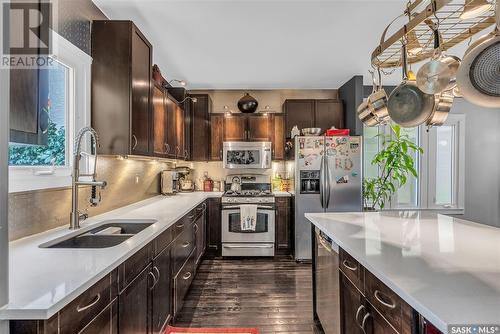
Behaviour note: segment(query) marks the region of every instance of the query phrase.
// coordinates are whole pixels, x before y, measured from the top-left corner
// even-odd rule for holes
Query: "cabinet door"
[[[119,296],[119,334],[138,334],[149,333],[149,327],[150,295],[153,282],[152,278],[151,265],[149,265],[123,290]]]
[[[211,198],[207,200],[207,222],[206,222],[207,254],[211,256],[221,256],[221,203],[220,198]]]
[[[278,254],[291,254],[292,247],[291,242],[291,215],[290,198],[284,197],[277,197],[276,200],[276,249]]]
[[[247,117],[244,115],[234,115],[230,116],[224,116],[224,141],[245,141],[247,138]]]
[[[368,334],[399,334],[380,313],[374,308],[371,305],[369,308],[369,315],[366,320],[364,326],[365,332]]]
[[[174,158],[176,157],[176,104],[168,94],[165,99],[167,114],[166,138],[166,148],[167,156]]]
[[[341,272],[340,274],[340,284],[341,306],[341,325],[343,334],[364,334],[359,324],[367,312],[364,298],[361,294],[349,281]],[[358,319],[356,319],[356,315],[358,315]]]
[[[202,257],[205,251],[206,245],[206,226],[205,211],[197,220],[194,225],[196,242],[196,264],[197,266],[200,262]]]
[[[222,161],[223,146],[223,142],[224,114],[215,114],[210,117],[210,159],[210,160],[217,161]]]
[[[272,115],[272,132],[273,136],[272,141],[272,146],[273,160],[283,160],[285,157],[285,145],[284,128],[285,124],[283,115]]]
[[[150,104],[151,82],[151,46],[138,30],[133,29],[132,34],[132,49],[131,70],[131,85],[132,97],[131,101],[132,127],[131,132],[132,136],[131,141],[131,153],[138,155],[149,155],[150,151],[149,143],[150,119]]]
[[[175,122],[176,152],[176,158],[181,159],[187,159],[187,152],[185,151],[184,130],[184,126],[185,122],[184,117],[184,109],[180,106],[178,104],[174,104],[175,112]]]
[[[167,136],[166,138],[167,128],[167,116],[166,107],[164,99],[164,93],[162,89],[158,87],[154,86],[153,89],[152,101],[153,115],[153,151],[154,155],[160,156],[164,156],[167,154],[166,152]]]
[[[209,112],[210,114],[211,103],[209,95],[199,94],[190,96],[198,98],[196,103],[189,102],[191,119],[191,160],[196,161],[209,161],[210,141]]]
[[[171,266],[170,247],[163,250],[153,261],[153,272],[156,276],[157,282],[154,287],[152,293],[152,302],[153,306],[152,315],[152,333],[156,334],[161,332],[161,331],[171,317],[171,283],[172,279],[171,274]]]
[[[253,115],[247,117],[247,140],[252,141],[272,141],[271,121],[271,117],[266,115],[262,116],[263,115]]]
[[[334,126],[337,128],[344,128],[344,119],[342,103],[336,100],[316,100],[315,115],[315,127],[319,127],[324,131]]]
[[[286,120],[285,133],[285,137],[288,138],[291,136],[291,130],[293,126],[297,126],[299,130],[303,128],[307,128],[314,127],[314,116],[315,100],[286,100],[284,105],[284,109]]]
[[[118,332],[117,301],[115,300],[112,304],[108,305],[106,309],[104,310],[85,327],[79,334],[117,334]]]

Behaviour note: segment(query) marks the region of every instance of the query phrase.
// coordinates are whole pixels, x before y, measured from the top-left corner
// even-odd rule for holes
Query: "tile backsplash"
[[[108,184],[106,188],[101,191],[102,201],[97,207],[91,207],[89,203],[90,188],[80,188],[80,210],[85,211],[91,216],[106,212],[160,194],[159,183],[159,172],[174,165],[173,161],[140,160],[131,158],[127,159],[119,159],[115,157],[99,156],[97,173],[99,180],[106,180]],[[14,240],[51,229],[59,226],[69,224],[69,220],[71,208],[71,187],[13,193],[9,194],[9,240]]]

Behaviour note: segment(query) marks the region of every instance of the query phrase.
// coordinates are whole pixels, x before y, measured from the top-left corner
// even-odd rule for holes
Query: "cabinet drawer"
[[[173,234],[173,228],[171,227],[165,231],[160,234],[154,241],[154,254],[153,256],[155,257],[163,251],[173,240],[174,239]]]
[[[364,293],[364,281],[365,277],[364,268],[361,264],[346,252],[342,249],[340,249],[339,261],[339,265],[340,269],[362,293]]]
[[[174,316],[180,311],[183,305],[184,298],[193,280],[195,275],[196,259],[196,247],[191,253],[188,260],[179,272],[174,278]]]
[[[147,265],[149,265],[152,258],[152,242],[144,247],[120,265],[119,270],[119,284],[120,292],[138,276]]]
[[[187,259],[195,246],[195,236],[193,226],[194,225],[190,224],[185,226],[183,232],[174,242],[172,248],[172,261],[173,271],[174,275],[179,271],[184,264]]]
[[[366,297],[372,306],[377,309],[380,313],[398,332],[402,332],[403,319],[403,315],[408,305],[394,292],[379,280],[370,272],[366,271],[365,276]]]
[[[59,312],[59,318],[60,334],[66,333],[71,334],[79,332],[81,330],[109,305],[114,297],[111,296],[111,285],[117,282],[112,282],[113,275],[109,274],[87,290]]]

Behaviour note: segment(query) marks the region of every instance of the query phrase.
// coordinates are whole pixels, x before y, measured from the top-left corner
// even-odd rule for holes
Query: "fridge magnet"
[[[344,184],[348,183],[349,176],[348,175],[344,175],[344,176],[336,178],[336,183],[339,184]]]
[[[353,162],[350,158],[346,158],[344,162],[344,169],[348,171],[350,171],[353,167]]]

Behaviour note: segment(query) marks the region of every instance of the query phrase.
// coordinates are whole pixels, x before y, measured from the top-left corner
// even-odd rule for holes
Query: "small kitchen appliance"
[[[223,167],[229,169],[267,169],[271,168],[271,142],[223,142]]]
[[[295,137],[295,144],[295,260],[311,260],[311,225],[304,215],[305,213],[326,212],[349,212],[362,210],[362,136],[320,136],[316,137]]]
[[[246,174],[244,175],[229,175],[226,179],[225,192],[222,197],[222,256],[274,256],[275,242],[275,198],[271,191],[270,177],[263,175]],[[241,214],[243,206],[256,206],[256,213],[254,227],[253,229],[245,229],[242,223]],[[239,191],[233,191],[232,183],[238,183],[240,187]]]
[[[161,172],[161,193],[164,195],[174,195],[178,192],[179,186],[178,182],[179,182],[179,175],[177,171],[173,170],[166,170]]]
[[[178,167],[174,170],[178,173],[178,179],[179,191],[182,192],[193,192],[195,189],[195,183],[192,179],[192,175],[191,174],[192,170],[188,167]]]

